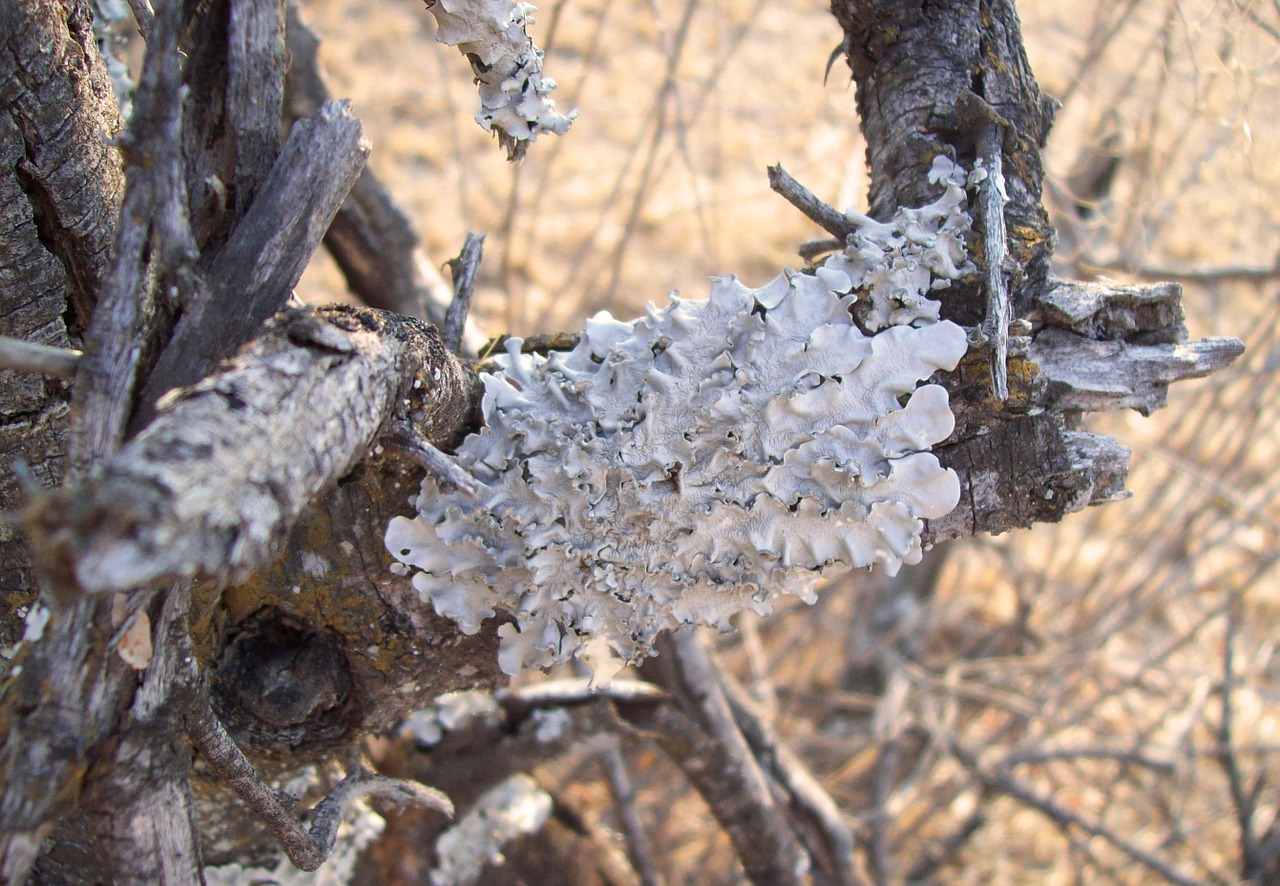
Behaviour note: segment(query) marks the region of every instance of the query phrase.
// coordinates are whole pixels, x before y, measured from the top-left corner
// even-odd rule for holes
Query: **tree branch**
[[[85,354],[78,369],[75,390],[76,411],[69,450],[70,467],[73,473],[83,473],[91,464],[115,451],[122,441],[133,402],[141,356],[156,319],[156,285],[172,285],[196,255],[186,218],[186,193],[181,145],[182,123],[182,61],[177,47],[180,3],[164,5],[152,24],[152,45],[146,59],[126,141],[127,187],[111,267],[86,337]]]
[[[832,882],[841,886],[865,886],[869,881],[855,857],[856,840],[847,820],[835,801],[805,765],[775,733],[755,710],[742,689],[727,675],[721,673],[721,683],[737,724],[756,758],[788,796],[793,813],[799,816],[815,834],[817,846],[810,849],[827,870]]]
[[[345,779],[314,809],[312,826],[307,830],[291,808],[296,799],[270,788],[259,776],[253,766],[226,731],[206,701],[201,701],[192,710],[188,722],[191,740],[210,764],[224,785],[236,793],[276,836],[290,861],[302,871],[316,871],[332,851],[338,828],[346,811],[356,800],[372,794],[397,801],[437,809],[452,818],[454,806],[444,794],[411,781],[370,775],[355,761]]]
[[[67,379],[73,377],[82,354],[79,350],[44,345],[0,335],[0,368]]]
[[[255,199],[208,270],[208,285],[194,292],[173,336],[147,380],[133,427],[143,427],[153,416],[156,401],[168,390],[195,383],[256,334],[263,322],[283,307],[337,210],[364,165],[370,146],[362,138],[360,125],[343,102],[323,106],[311,120],[298,122]]]
[[[676,703],[655,708],[648,719],[633,722],[652,731],[655,741],[678,766],[710,806],[712,813],[731,839],[749,881],[760,884],[806,883],[811,862],[777,805],[770,786],[737,725],[709,658],[696,631],[683,631],[660,638],[660,654],[645,667],[659,676],[655,682],[672,693]]]
[[[79,324],[87,324],[110,267],[110,258],[124,187],[124,174],[114,141],[123,126],[106,67],[97,49],[90,3],[63,4],[52,0],[34,0],[6,5],[0,12],[0,79],[5,83],[4,112],[27,146],[19,163],[43,240],[62,262],[69,276],[68,298]]]
[[[305,508],[363,458],[390,417],[402,414],[434,442],[448,447],[471,424],[473,388],[469,374],[442,346],[435,331],[414,321],[373,310],[336,307],[286,311],[269,324],[264,335],[215,375],[166,399],[156,420],[98,473],[29,504],[25,523],[35,556],[51,586],[67,594],[117,591],[198,576],[222,583],[239,580],[268,563]]]

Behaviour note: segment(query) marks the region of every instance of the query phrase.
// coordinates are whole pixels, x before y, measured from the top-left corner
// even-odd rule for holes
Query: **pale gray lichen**
[[[490,693],[478,690],[466,690],[442,695],[436,698],[430,707],[410,715],[401,726],[401,733],[410,735],[419,746],[432,747],[441,741],[445,733],[456,731],[477,722],[493,727],[499,724],[502,718],[501,708]]]
[[[523,835],[538,832],[549,816],[553,806],[551,797],[528,775],[518,774],[508,778],[484,793],[466,814],[442,833],[436,842],[435,848],[439,863],[430,873],[431,886],[469,886],[479,879],[486,866],[500,864],[505,860],[501,850],[505,845]]]
[[[93,0],[93,32],[98,43],[101,56],[104,61],[113,92],[117,100],[122,120],[127,122],[132,112],[132,102],[135,86],[125,59],[128,51],[128,41],[125,34],[138,29],[128,4],[122,0]]]
[[[526,30],[533,22],[534,5],[510,0],[434,0],[427,5],[438,24],[437,41],[457,47],[471,62],[480,94],[481,108],[474,119],[487,131],[495,132],[511,159],[521,158],[527,145],[545,130],[561,135],[568,131],[577,111],[561,116],[549,96],[556,85],[555,81],[542,75],[543,52],[531,41]]]
[[[891,573],[921,557],[922,521],[942,517],[959,502],[959,480],[927,450],[950,435],[954,422],[944,387],[919,383],[956,364],[967,349],[965,331],[939,317],[927,293],[967,270],[960,238],[968,225],[960,169],[943,175],[947,193],[931,206],[899,212],[893,222],[869,222],[814,273],[785,273],[760,289],[749,289],[733,277],[715,279],[708,300],[679,300],[627,324],[603,313],[592,319],[575,350],[545,356],[520,354],[519,340],[509,342],[498,373],[484,376],[484,430],[463,442],[456,457],[486,488],[477,502],[425,479],[415,518],[393,519],[385,541],[395,557],[413,570],[413,586],[469,634],[500,610],[516,620],[500,627],[500,665],[507,674],[579,658],[601,682],[646,653],[660,630],[699,622],[726,628],[743,608],[765,614],[780,593],[812,600],[817,577],[835,570],[879,564]]]

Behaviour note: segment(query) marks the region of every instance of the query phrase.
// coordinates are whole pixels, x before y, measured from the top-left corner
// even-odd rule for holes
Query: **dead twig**
[[[800,759],[753,708],[743,688],[722,671],[723,688],[732,709],[734,718],[756,757],[787,794],[792,808],[818,836],[819,847],[811,847],[811,853],[818,859],[826,862],[831,881],[840,886],[865,886],[869,881],[855,858],[856,841],[853,830],[835,801]]]
[[[990,122],[983,125],[979,132],[977,142],[979,158],[983,161],[986,177],[979,184],[984,226],[984,252],[987,289],[987,310],[984,324],[984,332],[993,345],[991,368],[994,394],[1001,401],[1008,400],[1008,330],[1010,318],[1010,298],[1004,275],[1004,265],[1008,254],[1004,209],[1008,199],[1005,189],[1001,143],[1003,131],[998,123]]]
[[[737,724],[716,673],[717,667],[709,658],[697,632],[679,632],[659,640],[660,656],[652,660],[652,670],[659,675],[658,684],[670,691],[676,703],[659,706],[639,724],[653,730],[654,737],[711,807],[712,813],[731,840],[750,882],[764,884],[805,884],[811,862],[775,799],[771,786]]]
[[[78,367],[75,388],[76,412],[70,430],[68,460],[71,474],[83,473],[93,463],[114,452],[122,442],[134,400],[140,356],[155,324],[157,276],[175,281],[198,255],[187,218],[186,174],[182,153],[183,61],[177,47],[182,3],[166,4],[152,23],[152,36],[128,131],[121,140],[126,163],[126,192],[111,265],[86,336],[85,354]]]
[[[315,871],[332,853],[338,827],[351,804],[366,796],[374,795],[399,804],[433,808],[452,818],[454,806],[443,793],[415,782],[371,774],[365,771],[357,758],[352,760],[347,776],[313,809],[311,828],[306,828],[292,810],[296,798],[272,788],[259,777],[252,764],[226,731],[208,703],[207,697],[202,696],[188,716],[189,736],[223,784],[236,793],[274,834],[290,861],[302,871]]]
[[[148,40],[155,14],[151,4],[149,0],[128,0],[128,4],[133,14],[140,34],[144,40]]]
[[[468,233],[460,254],[447,262],[453,279],[453,297],[446,315],[442,332],[442,338],[446,346],[452,353],[460,354],[476,277],[483,252],[485,236]]]
[[[0,336],[0,368],[66,379],[73,378],[82,353],[78,350],[49,346],[3,336]]]
[[[984,785],[1024,804],[1047,818],[1068,836],[1073,828],[1104,841],[1134,861],[1150,869],[1178,886],[1198,886],[1198,881],[1183,874],[1162,859],[1109,829],[1070,810],[1048,797],[1042,796],[1008,773],[998,769],[989,770],[981,765],[975,753],[953,739],[949,744],[950,751],[960,763]]]
[[[1261,779],[1253,790],[1246,790],[1234,744],[1234,694],[1236,683],[1234,663],[1234,647],[1238,634],[1241,602],[1239,596],[1233,596],[1226,607],[1226,631],[1223,640],[1223,672],[1220,690],[1220,714],[1217,733],[1219,747],[1216,759],[1227,779],[1238,830],[1241,856],[1242,877],[1249,880],[1261,872],[1262,866],[1259,862],[1259,848],[1253,820]]]
[[[664,886],[665,881],[662,876],[635,807],[635,794],[618,741],[613,741],[600,756],[600,763],[606,777],[626,842],[628,856],[644,886]]]
[[[221,249],[208,274],[209,285],[194,294],[170,342],[146,382],[133,425],[137,430],[155,415],[155,403],[166,391],[195,383],[212,371],[216,364],[254,337],[268,318],[281,309],[366,161],[370,148],[347,102],[326,104],[308,121],[299,121],[227,244]]]
[[[785,171],[780,164],[768,167],[770,187],[822,228],[843,242],[846,237],[858,229],[857,222],[822,201]]]
[[[382,439],[382,444],[399,451],[434,477],[444,489],[455,489],[473,499],[478,499],[484,490],[484,485],[461,467],[452,457],[438,449],[407,421],[397,421],[392,424],[392,431]]]
[[[370,307],[393,311],[437,324],[442,323],[449,298],[448,286],[422,250],[419,235],[410,219],[370,168],[364,168],[325,234],[323,242],[340,269],[351,292]],[[311,116],[332,97],[319,70],[318,55],[319,38],[304,23],[295,0],[289,0],[286,11],[286,37],[290,62],[285,81],[285,117],[288,124]],[[472,344],[480,338],[473,333]]]

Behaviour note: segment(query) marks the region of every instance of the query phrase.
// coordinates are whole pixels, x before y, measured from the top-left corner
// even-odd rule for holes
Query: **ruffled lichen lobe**
[[[928,207],[901,211],[891,223],[867,222],[814,273],[787,272],[756,290],[731,277],[715,278],[707,300],[677,299],[628,324],[603,313],[593,318],[573,351],[521,355],[519,339],[509,341],[498,372],[484,376],[484,429],[463,442],[456,457],[486,488],[478,502],[441,488],[428,476],[416,504],[418,516],[393,520],[385,540],[423,598],[469,633],[501,610],[515,620],[501,627],[500,665],[507,674],[578,658],[592,668],[598,683],[647,653],[659,631],[689,624],[727,625],[743,608],[766,614],[781,593],[811,600],[818,577],[843,569],[879,565],[890,573],[920,559],[923,521],[945,516],[959,502],[959,480],[928,451],[955,426],[945,388],[924,382],[937,371],[953,369],[966,350],[965,332],[939,315],[928,293],[968,270],[961,239],[968,226],[960,170],[943,168],[944,196]]]
[[[557,83],[542,74],[543,52],[532,41],[527,32],[537,8],[531,4],[506,0],[428,0],[427,7],[437,21],[437,41],[458,48],[471,62],[482,105],[475,119],[487,131],[495,132],[511,160],[521,160],[529,142],[545,131],[563,136],[576,116],[576,111],[564,115],[557,112],[555,102],[549,97]]]

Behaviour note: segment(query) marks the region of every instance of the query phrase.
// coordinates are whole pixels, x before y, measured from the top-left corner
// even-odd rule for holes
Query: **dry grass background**
[[[1132,500],[1072,517],[1064,524],[951,546],[893,583],[864,573],[827,590],[814,608],[795,605],[718,643],[718,650],[860,828],[885,882],[988,883],[1239,883],[1246,854],[1263,852],[1280,810],[1280,592],[1275,561],[1280,544],[1276,370],[1280,370],[1280,5],[1252,0],[1040,0],[1020,3],[1030,58],[1044,88],[1065,102],[1046,153],[1063,276],[1182,280],[1192,334],[1240,335],[1250,350],[1231,372],[1175,390],[1164,413],[1089,419],[1133,447]],[[674,288],[701,297],[710,274],[736,273],[755,286],[773,276],[817,230],[768,190],[764,165],[777,161],[834,205],[864,205],[866,178],[846,70],[838,63],[823,86],[825,62],[841,35],[817,0],[546,0],[534,29],[561,105],[582,110],[569,135],[538,142],[516,168],[472,121],[475,99],[464,60],[433,40],[433,21],[416,0],[305,0],[333,94],[351,97],[374,147],[371,163],[417,224],[428,253],[439,262],[456,253],[467,230],[489,233],[476,313],[488,332],[570,331],[602,307],[627,317]],[[730,849],[674,769],[654,754],[630,757],[648,829],[671,883],[735,882]],[[1115,172],[1109,191],[1083,213],[1075,207],[1089,163],[1110,158]],[[341,280],[321,256],[299,288],[308,301],[341,295]],[[612,825],[606,794],[591,768],[566,790]]]

